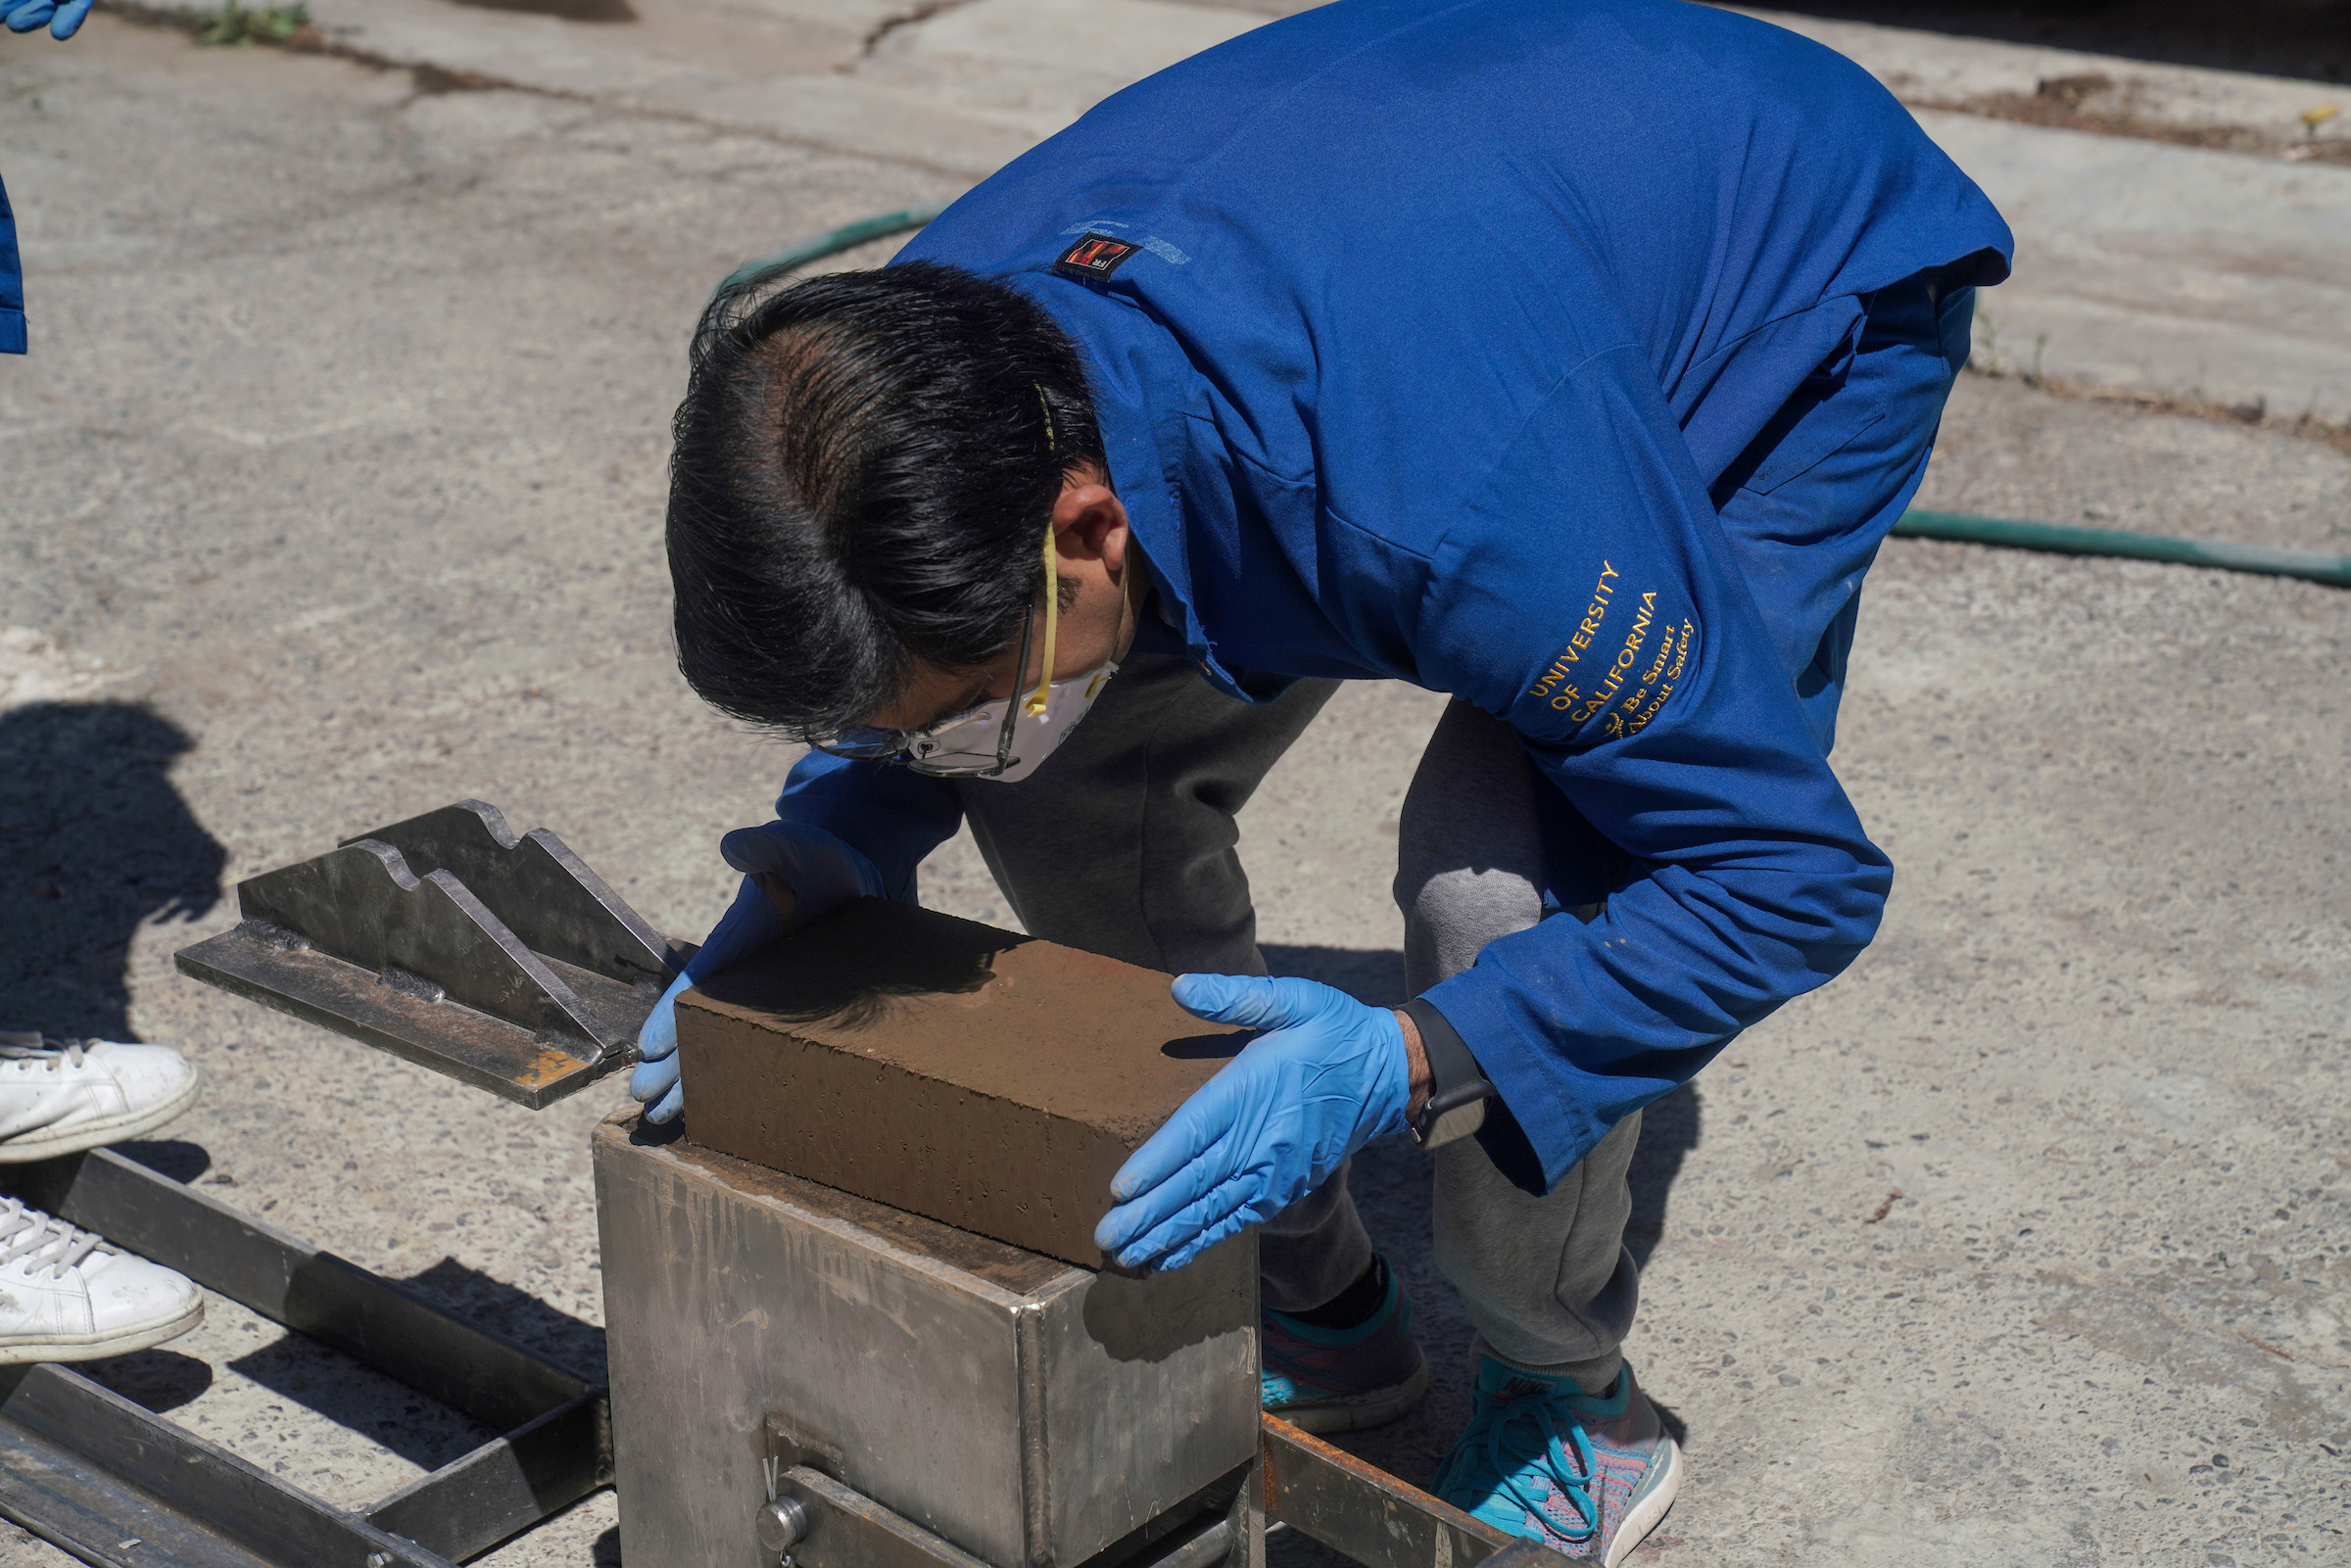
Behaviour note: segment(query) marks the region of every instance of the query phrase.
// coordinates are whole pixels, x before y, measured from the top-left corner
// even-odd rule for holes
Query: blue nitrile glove
[[[0,0],[0,9],[5,11],[7,26],[13,31],[21,33],[30,31],[46,24],[53,37],[61,41],[71,38],[78,29],[95,0]]]
[[[677,995],[701,979],[720,973],[787,932],[860,896],[884,896],[881,875],[865,854],[831,833],[799,824],[771,822],[761,827],[735,831],[722,839],[721,855],[731,867],[746,874],[732,906],[652,1009],[637,1039],[640,1059],[629,1083],[631,1096],[651,1106],[645,1118],[657,1123],[674,1119],[683,1109],[674,1005]],[[756,873],[777,873],[794,891],[797,911],[790,925],[749,878]]]
[[[1357,1002],[1333,987],[1303,979],[1187,974],[1172,982],[1175,1000],[1202,1019],[1271,1031],[1255,1040],[1195,1094],[1125,1164],[1111,1184],[1115,1207],[1097,1226],[1095,1241],[1122,1265],[1175,1269],[1223,1239],[1271,1217],[1308,1194],[1371,1138],[1405,1128],[1410,1092],[1408,1059],[1400,1022],[1392,1011]]]

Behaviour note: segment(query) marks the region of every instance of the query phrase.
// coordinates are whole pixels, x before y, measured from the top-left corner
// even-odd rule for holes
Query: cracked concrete
[[[969,2],[969,0],[930,0],[926,3],[882,19],[865,37],[856,63],[846,63],[834,69],[846,71],[872,57],[885,41],[901,28],[925,23],[947,11]]]
[[[602,1343],[585,1136],[617,1085],[534,1116],[176,977],[169,954],[232,921],[226,886],[367,826],[471,794],[557,832],[657,926],[701,931],[731,891],[717,836],[762,816],[790,755],[700,711],[671,664],[658,536],[667,415],[681,388],[686,331],[711,279],[783,239],[954,193],[965,175],[545,92],[417,92],[408,73],[272,51],[206,51],[99,14],[69,48],[0,42],[0,147],[24,224],[34,355],[0,363],[0,1022],[180,1041],[213,1078],[205,1103],[135,1156],[597,1373]],[[2343,1561],[2351,1551],[2350,902],[2342,783],[2351,760],[2351,597],[2309,584],[1896,541],[1868,590],[1838,766],[1898,874],[1886,933],[1847,977],[1779,1014],[1651,1115],[1634,1185],[1646,1302],[1629,1353],[1689,1438],[1690,1486],[1640,1564],[2144,1562],[2162,1568]],[[2338,550],[2351,547],[2351,455],[2281,430],[2155,415],[1978,375],[1961,382],[1923,505]],[[1345,689],[1244,815],[1243,842],[1273,965],[1390,999],[1402,980],[1391,878],[1395,809],[1438,699],[1391,685]],[[473,1436],[458,1418],[222,1308],[199,1336],[99,1369],[117,1387],[339,1497],[383,1493]],[[1385,1145],[1362,1162],[1363,1207],[1416,1297],[1438,1382],[1423,1412],[1356,1446],[1417,1480],[1459,1429],[1465,1322],[1428,1259],[1424,1164]],[[484,1558],[499,1568],[613,1562],[607,1494]],[[924,871],[933,906],[1010,924],[966,839]],[[383,2],[384,13],[576,30],[591,24]],[[39,1543],[0,1540],[0,1564],[64,1564]]]

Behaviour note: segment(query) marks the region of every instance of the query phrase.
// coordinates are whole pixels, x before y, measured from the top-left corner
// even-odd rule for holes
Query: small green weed
[[[217,11],[194,10],[184,13],[200,43],[210,46],[238,46],[255,42],[285,43],[312,22],[306,4],[249,6],[228,0]]]

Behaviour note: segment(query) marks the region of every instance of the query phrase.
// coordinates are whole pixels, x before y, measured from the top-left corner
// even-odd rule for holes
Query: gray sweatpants
[[[1033,776],[1017,784],[969,781],[958,787],[980,847],[1008,901],[1032,934],[1171,973],[1264,974],[1247,881],[1236,852],[1236,813],[1335,689],[1336,682],[1301,682],[1271,704],[1249,704],[1219,694],[1186,660],[1141,654],[1128,659],[1086,719]],[[1621,1241],[1631,1203],[1625,1175],[1638,1136],[1638,1115],[1619,1124],[1546,1197],[1530,1197],[1503,1177],[1471,1138],[1434,1152],[1436,1261],[1462,1295],[1486,1352],[1524,1368],[1570,1375],[1597,1394],[1613,1380],[1638,1297],[1637,1271]],[[1500,721],[1458,702],[1448,707],[1421,759],[1402,811],[1396,896],[1404,915],[1408,983],[1415,994],[1470,965],[1487,942],[1541,919],[1533,784],[1523,750]],[[1335,1297],[1367,1267],[1371,1250],[1341,1172],[1261,1230],[1264,1302],[1274,1309],[1307,1310]]]

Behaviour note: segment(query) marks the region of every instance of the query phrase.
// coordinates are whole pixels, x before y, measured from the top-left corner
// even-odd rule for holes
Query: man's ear
[[[1123,503],[1098,475],[1080,471],[1068,477],[1054,508],[1052,525],[1056,533],[1056,552],[1067,562],[1099,561],[1105,573],[1115,579],[1123,569],[1130,540],[1129,522]]]

